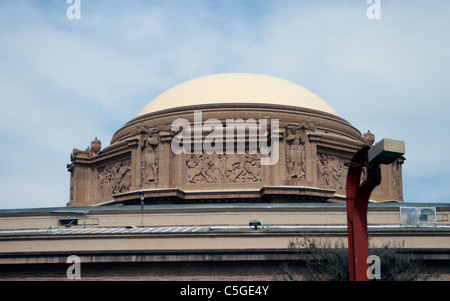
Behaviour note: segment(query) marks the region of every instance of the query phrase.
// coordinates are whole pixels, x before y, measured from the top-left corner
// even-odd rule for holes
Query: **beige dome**
[[[338,115],[328,104],[315,94],[299,85],[292,82],[271,76],[255,74],[241,73],[226,73],[201,77],[181,83],[166,91],[161,94],[148,103],[138,115],[138,117],[146,114],[168,109],[193,105],[216,104],[221,103],[225,104],[236,103],[263,104],[275,104],[279,105],[301,107],[321,111],[335,115]]]

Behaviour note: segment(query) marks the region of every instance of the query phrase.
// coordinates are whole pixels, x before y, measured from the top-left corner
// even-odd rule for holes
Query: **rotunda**
[[[68,206],[118,205],[137,204],[243,203],[254,202],[268,203],[279,202],[345,202],[346,168],[345,163],[351,160],[354,153],[367,143],[373,143],[373,135],[369,132],[365,137],[316,94],[292,82],[267,75],[240,73],[228,73],[205,76],[184,82],[169,89],[150,101],[137,116],[128,122],[114,134],[110,144],[102,149],[97,138],[92,142],[92,146],[85,150],[74,149],[68,168],[71,174],[71,191]],[[373,201],[403,201],[402,192],[401,170],[402,158],[389,165],[382,167],[382,183],[372,194]]]

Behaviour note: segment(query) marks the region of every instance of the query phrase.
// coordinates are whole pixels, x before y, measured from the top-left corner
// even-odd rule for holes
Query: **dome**
[[[320,111],[335,115],[338,115],[328,104],[315,94],[299,85],[289,81],[272,76],[246,73],[225,73],[200,77],[179,84],[164,92],[149,102],[137,116],[138,117],[151,113],[163,110],[193,105],[242,103],[257,104],[273,104],[287,106],[301,107]]]
[[[108,146],[102,148],[96,140],[84,151],[75,148],[71,155],[72,164],[68,165],[71,176],[70,206],[112,205],[173,204],[328,202],[345,202],[347,163],[351,161],[354,154],[366,144],[361,132],[340,116],[325,102],[312,92],[292,82],[270,76],[244,73],[227,73],[201,77],[184,82],[164,92],[151,101],[140,113],[117,130]],[[402,200],[401,187],[394,189],[393,184],[401,181],[401,170],[398,166],[384,171],[388,181],[378,193],[373,193],[375,201]]]

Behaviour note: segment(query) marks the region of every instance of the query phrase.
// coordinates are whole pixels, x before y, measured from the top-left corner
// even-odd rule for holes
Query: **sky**
[[[146,104],[162,92],[183,81],[214,73],[242,72],[268,74],[294,82],[315,93],[333,107],[338,114],[364,133],[370,130],[377,141],[388,138],[405,141],[406,150],[403,168],[403,184],[405,203],[450,203],[450,116],[450,1],[380,0],[376,11],[371,10],[375,0],[310,1],[292,0],[126,0],[79,0],[79,10],[72,11],[74,0],[1,0],[0,9],[0,209],[63,207],[69,200],[70,175],[67,169],[73,148],[85,149],[96,136],[107,147],[116,131],[139,113]],[[368,18],[367,10],[378,13],[379,19]],[[79,13],[79,18],[68,18],[75,12]]]

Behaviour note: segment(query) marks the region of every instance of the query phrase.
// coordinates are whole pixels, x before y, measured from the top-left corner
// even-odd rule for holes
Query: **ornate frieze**
[[[209,155],[205,154],[194,154],[188,155],[186,162],[187,170],[187,183],[244,183],[261,182],[261,173],[260,154],[214,154]]]
[[[327,154],[318,154],[318,159],[317,163],[318,167],[318,174],[317,172],[318,180],[318,184],[322,187],[330,188],[338,190],[341,189],[345,189],[346,181],[347,169],[344,164],[347,160],[343,158]]]
[[[98,194],[99,198],[103,198],[115,194],[124,192],[129,191],[131,184],[131,179],[130,166],[131,160],[127,159],[113,162],[101,167],[97,167],[98,187]]]
[[[233,137],[235,147],[244,140],[247,153],[239,154],[224,150],[224,154],[212,153],[186,153],[176,154],[172,148],[172,142],[177,133],[172,130],[171,124],[175,119],[184,118],[191,122],[194,111],[190,109],[169,113],[162,113],[144,117],[129,123],[117,133],[111,144],[102,149],[99,142],[96,138],[86,150],[74,149],[71,157],[72,161],[68,168],[71,173],[70,206],[89,206],[109,202],[127,193],[140,200],[139,191],[144,191],[158,197],[158,201],[175,201],[170,198],[166,199],[165,189],[192,190],[210,192],[215,195],[226,194],[221,189],[283,187],[307,187],[322,191],[333,191],[337,198],[329,201],[341,201],[345,192],[347,169],[344,165],[362,145],[375,139],[366,135],[366,140],[350,125],[336,117],[316,112],[290,110],[281,107],[265,108],[248,108],[232,107],[228,109],[215,107],[202,110],[204,119],[216,118],[223,124],[229,119],[244,118],[257,120],[264,119],[279,119],[279,131],[271,131],[264,136],[258,135],[258,139],[278,137],[279,162],[271,165],[262,165],[260,161],[268,155],[260,153],[260,149],[255,153],[249,152],[249,145],[253,141],[247,134],[240,141],[235,134],[226,137]],[[376,201],[396,200],[402,201],[401,177],[401,161],[385,169],[382,184],[372,195]]]

